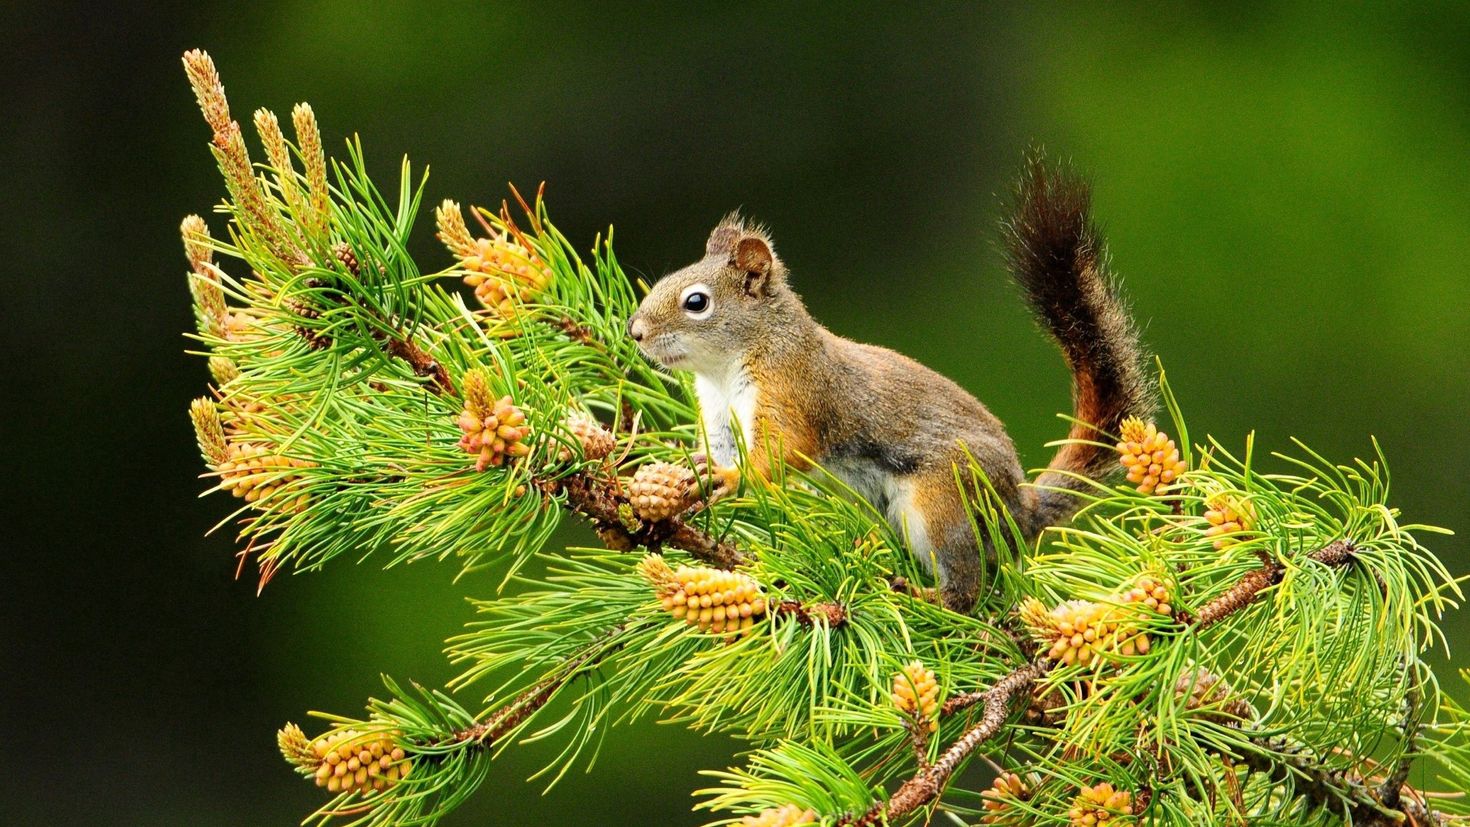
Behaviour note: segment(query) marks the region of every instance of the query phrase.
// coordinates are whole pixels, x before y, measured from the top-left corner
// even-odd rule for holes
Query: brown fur
[[[1063,521],[1075,511],[1079,500],[1069,493],[1109,474],[1114,466],[1114,455],[1105,445],[1127,416],[1148,416],[1153,406],[1152,392],[1142,370],[1142,354],[1135,329],[1113,286],[1103,240],[1091,217],[1091,191],[1087,183],[1065,166],[1050,168],[1039,153],[1029,159],[1017,189],[1016,204],[1005,231],[1010,267],[1037,317],[1060,345],[1074,376],[1074,424],[1067,437],[1076,441],[1063,446],[1036,482],[1039,492],[1034,513],[1036,529]]]
[[[728,405],[729,411],[703,410],[716,465],[734,460],[730,412],[748,440],[748,470],[768,476],[777,445],[786,464],[806,470],[814,461],[848,483],[910,537],[916,554],[937,567],[946,606],[967,612],[978,593],[990,539],[977,537],[966,514],[965,499],[980,487],[968,471],[973,457],[1005,504],[1030,534],[1072,513],[1074,496],[1022,487],[1026,478],[1003,424],[980,402],[951,380],[896,352],[838,337],[813,320],[794,291],[768,234],[732,213],[711,232],[703,259],[659,281],[629,323],[630,332],[648,355],[667,366],[696,372],[702,407]],[[1108,285],[1101,247],[1089,218],[1087,188],[1073,177],[1048,171],[1039,160],[1030,164],[1008,232],[1013,268],[1035,309],[1061,344],[1074,373],[1077,417],[1089,424],[1073,427],[1072,438],[1095,438],[1146,407],[1135,335]],[[1095,478],[1106,472],[1102,451],[1087,445],[1067,445],[1037,482],[1045,486],[1076,488],[1075,473]],[[693,313],[685,303],[690,291],[707,293],[712,310]]]

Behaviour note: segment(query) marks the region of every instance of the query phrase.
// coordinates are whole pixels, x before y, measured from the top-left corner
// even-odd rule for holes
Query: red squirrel
[[[710,456],[706,468],[721,493],[738,483],[736,430],[748,448],[746,471],[768,476],[776,450],[785,464],[803,471],[815,464],[849,485],[889,519],[919,560],[937,570],[942,600],[949,609],[968,613],[977,599],[987,539],[978,537],[966,513],[964,485],[973,497],[977,483],[967,470],[972,455],[1028,538],[1070,517],[1081,503],[1072,492],[1109,474],[1115,464],[1106,443],[1127,416],[1148,416],[1152,401],[1136,330],[1114,290],[1103,242],[1090,216],[1091,188],[1070,170],[1054,168],[1038,157],[1027,162],[1004,233],[1008,263],[1037,317],[1060,346],[1072,371],[1075,419],[1070,438],[1031,486],[1001,420],[956,383],[896,351],[843,339],[814,320],[788,282],[788,273],[767,233],[733,213],[711,231],[702,260],[659,279],[629,321],[627,330],[645,355],[668,369],[692,371]]]

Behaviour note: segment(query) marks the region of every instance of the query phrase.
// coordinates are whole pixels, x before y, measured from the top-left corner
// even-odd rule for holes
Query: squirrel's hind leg
[[[943,604],[953,611],[967,614],[973,610],[980,587],[981,552],[965,510],[962,494],[951,471],[934,471],[917,473],[895,481],[893,495],[889,501],[888,518],[904,539],[913,555],[927,568],[937,571]]]

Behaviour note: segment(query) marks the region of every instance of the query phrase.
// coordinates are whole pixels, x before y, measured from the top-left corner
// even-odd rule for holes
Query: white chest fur
[[[710,455],[713,461],[724,466],[734,466],[738,454],[735,428],[739,429],[740,440],[749,445],[752,437],[756,400],[756,387],[743,368],[735,368],[726,373],[718,375],[695,374],[695,388]]]

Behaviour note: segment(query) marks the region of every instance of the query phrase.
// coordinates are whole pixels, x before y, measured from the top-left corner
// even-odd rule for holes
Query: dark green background
[[[1297,436],[1334,459],[1365,455],[1375,434],[1395,464],[1395,500],[1410,519],[1466,529],[1470,308],[1470,7],[1457,3],[1378,13],[1263,4],[1159,10],[1128,6],[1048,12],[956,5],[563,6],[550,4],[280,3],[70,8],[10,3],[2,12],[4,322],[6,519],[2,816],[7,824],[293,824],[321,799],[275,756],[273,729],[311,709],[355,712],[384,672],[437,685],[453,673],[438,648],[470,616],[463,595],[490,596],[496,580],[428,564],[387,572],[342,561],[321,575],[280,578],[258,599],[251,581],[234,582],[231,540],[201,535],[231,506],[193,497],[203,487],[184,408],[206,379],[202,364],[183,355],[190,317],[176,226],[185,212],[206,212],[223,194],[177,57],[186,47],[206,47],[217,59],[237,115],[311,100],[333,149],[357,130],[381,184],[391,183],[401,153],[434,167],[427,196],[497,203],[507,182],[548,182],[553,215],[567,234],[586,243],[612,221],[622,261],[650,278],[697,256],[710,223],[737,205],[770,225],[813,312],[839,332],[903,350],[958,379],[1008,422],[1029,466],[1044,464],[1069,393],[1062,360],[1027,319],[992,246],[1001,196],[1027,145],[1040,142],[1096,177],[1098,208],[1149,345],[1163,357],[1194,429],[1238,446],[1251,428],[1269,449]],[[697,768],[726,766],[732,745],[649,724],[616,734],[592,775],[573,774],[546,798],[524,780],[549,754],[541,748],[513,749],[453,825],[687,824]],[[1463,536],[1432,541],[1455,572],[1470,571]],[[416,239],[427,267],[446,263],[425,220]],[[1470,630],[1462,615],[1448,624],[1452,642]]]

